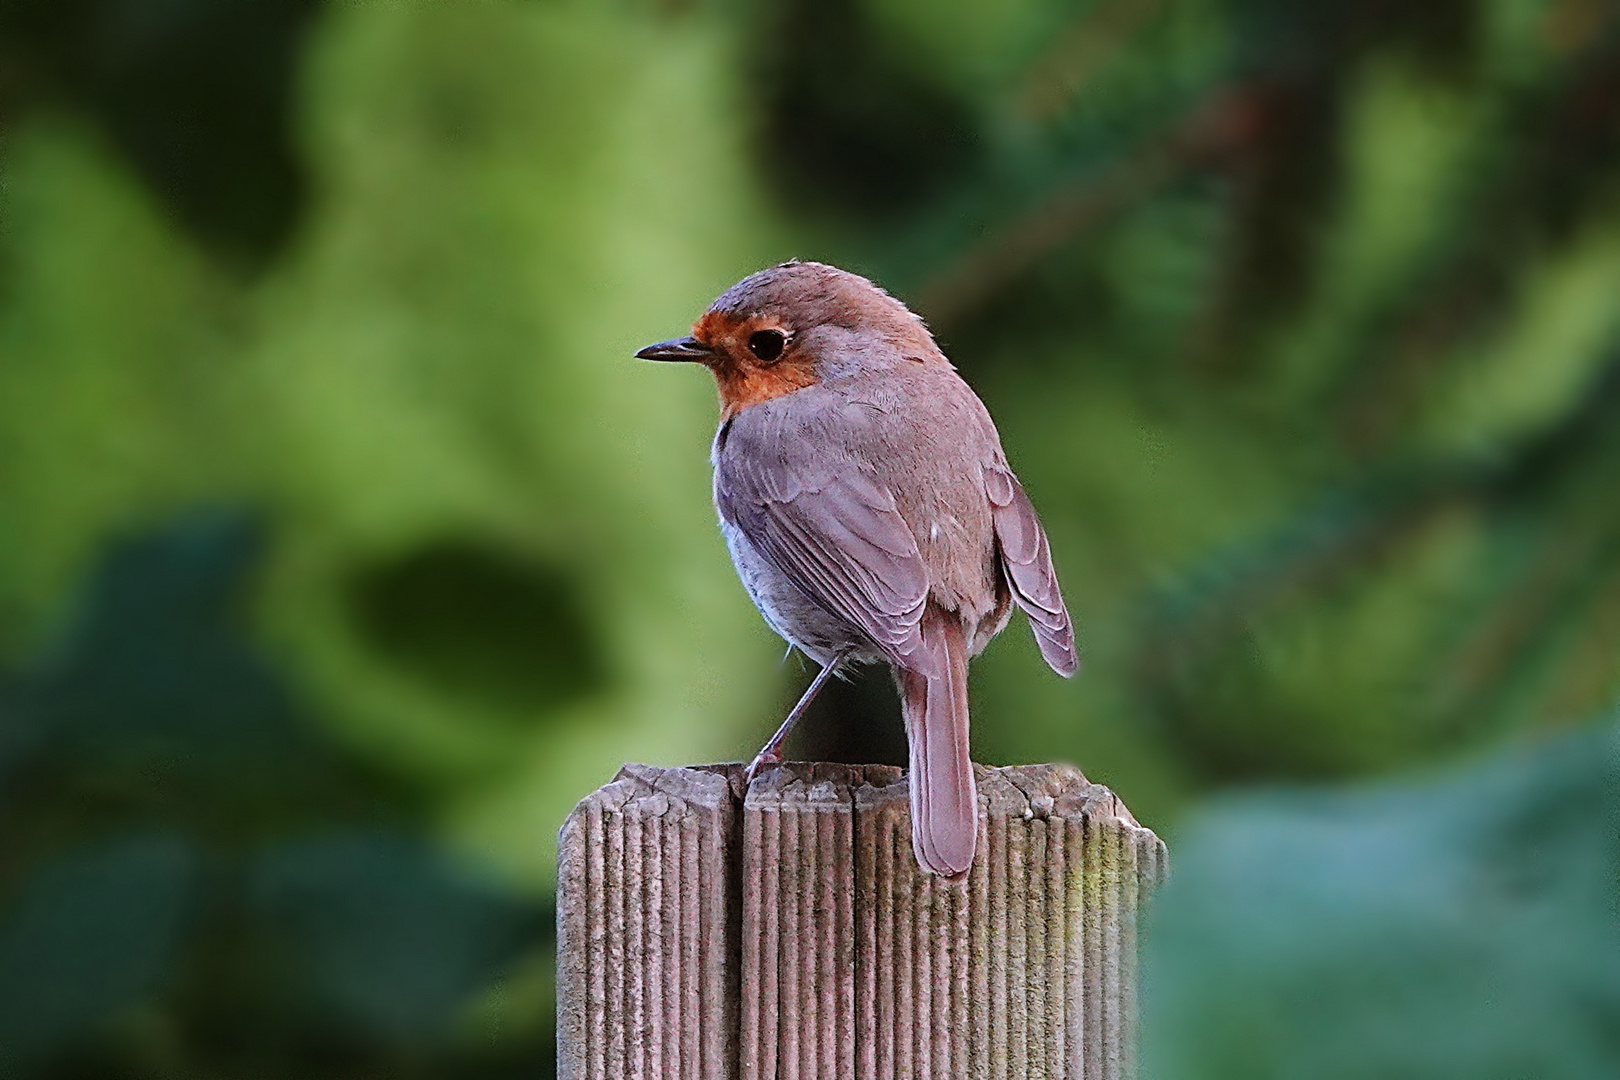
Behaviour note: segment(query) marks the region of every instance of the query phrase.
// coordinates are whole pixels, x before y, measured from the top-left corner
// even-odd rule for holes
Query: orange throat
[[[785,363],[771,368],[744,368],[732,363],[723,362],[713,367],[719,392],[722,419],[728,419],[744,409],[813,385],[817,381],[813,372],[807,365]]]

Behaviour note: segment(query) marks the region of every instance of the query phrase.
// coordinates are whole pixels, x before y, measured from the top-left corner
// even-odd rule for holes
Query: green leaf
[[[377,1038],[412,1043],[443,1035],[459,1008],[490,983],[535,936],[542,922],[533,908],[494,891],[420,841],[401,835],[356,832],[328,836],[275,849],[261,859],[254,875],[256,902],[286,944],[285,964],[310,972],[320,996],[342,1015]]]
[[[153,833],[72,851],[43,865],[25,884],[0,926],[0,1061],[6,1075],[21,1064],[80,1043],[91,1027],[118,1008],[135,1004],[153,992],[172,968],[195,882],[196,855],[177,837]]]
[[[1146,1052],[1156,1080],[1423,1078],[1427,1080],[1579,1080],[1620,1074],[1620,728],[1606,722],[1532,750],[1518,749],[1443,778],[1333,792],[1276,792],[1228,801],[1200,816],[1173,847],[1175,874],[1159,896],[1146,951]]]

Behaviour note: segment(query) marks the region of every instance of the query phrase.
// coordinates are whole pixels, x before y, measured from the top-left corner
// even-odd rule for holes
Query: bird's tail
[[[897,673],[909,747],[912,838],[916,858],[923,869],[946,878],[958,878],[970,869],[976,846],[977,816],[976,790],[970,757],[967,682],[967,654],[964,630],[959,620],[930,604],[922,620],[923,647],[908,666]]]

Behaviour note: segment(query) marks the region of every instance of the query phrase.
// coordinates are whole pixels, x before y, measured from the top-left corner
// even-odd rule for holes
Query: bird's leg
[[[764,765],[781,763],[780,747],[830,677],[836,673],[848,654],[846,650],[837,653],[826,663],[790,711],[778,729],[756,755],[747,768],[744,779],[750,783]]]

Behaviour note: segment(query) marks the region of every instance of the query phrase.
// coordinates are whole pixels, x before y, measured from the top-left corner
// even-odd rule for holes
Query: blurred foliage
[[[802,679],[746,602],[714,532],[705,458],[714,406],[702,373],[632,364],[633,348],[677,332],[735,277],[786,255],[823,258],[872,275],[917,307],[987,402],[1047,524],[1086,656],[1079,679],[1050,678],[1020,626],[975,664],[976,754],[986,761],[1073,759],[1162,828],[1223,785],[1364,775],[1459,754],[1594,713],[1620,690],[1620,17],[1602,0],[1278,3],[1273,0],[773,0],[595,5],[499,0],[454,5],[173,0],[16,1],[0,7],[0,807],[14,839],[0,863],[0,992],[10,1075],[532,1075],[547,1056],[548,944],[539,930],[561,815],[627,758],[668,763],[741,757],[766,734]],[[904,748],[887,677],[875,672],[824,695],[799,748],[812,756],[899,761]]]
[[[547,905],[511,895],[502,885],[423,842],[425,804],[387,775],[314,735],[285,688],[245,643],[240,609],[259,547],[252,521],[236,512],[192,514],[159,532],[113,546],[58,645],[0,695],[7,723],[0,753],[0,825],[8,839],[3,865],[16,886],[0,936],[0,1070],[6,1075],[173,1075],[252,1068],[258,1076],[308,1076],[310,1067],[355,1068],[380,1057],[396,1066],[424,1055],[466,1069],[448,1043],[474,996],[533,954],[549,958]],[[549,1032],[536,1024],[507,1054],[543,1056]],[[523,1005],[543,1015],[548,1004],[543,988]]]
[[[96,116],[102,134],[144,182],[146,191],[222,264],[243,270],[260,267],[286,242],[304,202],[305,179],[293,152],[289,106],[305,26],[319,9],[315,0],[247,0],[227,5],[188,0],[143,3],[126,0],[9,0],[0,14],[0,58],[10,105],[66,104]]]
[[[1615,1076],[1620,1065],[1620,725],[1609,720],[1524,754],[1508,754],[1444,777],[1328,793],[1274,792],[1223,801],[1181,839],[1173,879],[1158,895],[1146,958],[1149,1010],[1145,1023],[1150,1076],[1186,1078],[1427,1078],[1431,1080],[1578,1080]]]

